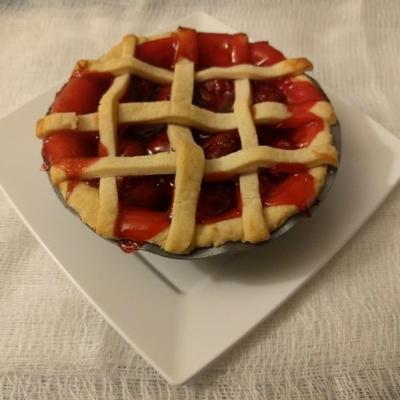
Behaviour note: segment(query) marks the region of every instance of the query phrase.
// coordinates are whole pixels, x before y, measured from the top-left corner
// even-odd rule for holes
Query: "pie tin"
[[[199,248],[194,250],[190,253],[186,254],[178,254],[167,252],[157,245],[149,243],[142,245],[138,251],[151,253],[160,256],[172,259],[192,260],[201,259],[205,259],[219,255],[239,253],[266,246],[272,241],[283,235],[299,222],[305,218],[309,218],[312,213],[320,204],[327,195],[333,184],[337,173],[338,167],[328,165],[327,175],[324,184],[312,206],[308,209],[306,213],[302,212],[295,214],[287,219],[283,224],[272,232],[269,239],[255,244],[238,242],[228,242],[220,246],[215,247]],[[339,120],[331,127],[332,143],[340,154],[341,150],[341,130]],[[74,215],[80,218],[76,211],[67,205],[59,190],[52,186],[59,198],[63,203]],[[328,102],[329,100],[319,83],[312,77],[308,76],[316,85],[325,97]],[[104,239],[110,242],[119,246],[119,241],[110,239]]]

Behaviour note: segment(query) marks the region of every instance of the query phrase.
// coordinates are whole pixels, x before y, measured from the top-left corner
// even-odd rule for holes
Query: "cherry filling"
[[[313,202],[315,198],[314,179],[312,175],[307,172],[307,168],[302,165],[297,165],[291,164],[287,165],[283,164],[270,169],[262,168],[259,169],[259,182],[261,199],[264,206],[293,205],[297,206],[301,210],[305,210],[309,208]]]
[[[325,100],[324,96],[315,85],[308,81],[294,80],[290,77],[287,77],[278,79],[258,81],[251,81],[252,86],[253,104],[269,101],[274,102],[287,103],[288,105],[304,103],[306,102],[308,105],[312,105],[316,102]]]
[[[51,165],[58,160],[67,157],[96,157],[98,149],[98,135],[94,133],[90,133],[83,135],[70,130],[63,130],[45,138],[43,141],[42,154],[44,162]]]
[[[200,192],[196,215],[196,219],[197,223],[204,224],[212,223],[231,218],[237,217],[241,215],[241,206],[240,193],[237,179],[233,179],[229,180],[212,182],[205,182],[203,181]]]
[[[136,47],[135,57],[147,63],[172,70],[176,62],[183,57],[194,61],[196,70],[212,67],[224,67],[242,64],[251,64],[259,66],[271,66],[285,59],[284,55],[266,42],[249,43],[246,34],[234,34],[198,33],[191,29],[181,28],[173,36],[143,43]],[[126,251],[136,248],[169,227],[174,191],[174,177],[169,175],[118,177],[117,182],[119,201],[119,210],[114,232],[116,237],[122,240],[121,247]],[[284,149],[295,149],[308,146],[324,126],[323,121],[309,111],[317,101],[325,100],[318,88],[308,81],[294,80],[290,77],[278,79],[251,82],[253,103],[268,102],[285,103],[293,116],[278,125],[257,127],[259,144]],[[305,166],[297,164],[279,164],[270,169],[260,168],[258,173],[261,198],[264,206],[295,205],[302,210],[309,208],[315,197],[314,180]],[[82,134],[67,130],[58,132],[44,140],[42,151],[45,169],[54,164],[62,165],[70,178],[67,192],[68,196],[75,187],[82,170],[95,161],[97,157],[107,155],[107,150],[100,145],[97,133]],[[201,187],[196,215],[197,224],[207,224],[241,216],[241,197],[237,178],[215,174],[204,178]],[[77,70],[57,95],[50,112],[74,112],[81,114],[96,112],[101,98],[113,82],[113,75]],[[171,151],[165,124],[119,126],[117,156],[130,157],[149,155]],[[194,84],[193,104],[218,113],[232,112],[235,98],[234,81],[225,79],[215,79]],[[203,148],[206,159],[215,159],[240,150],[241,146],[238,131],[228,131],[211,134],[192,129],[194,140]],[[127,90],[120,102],[143,102],[168,101],[171,97],[171,85],[160,85],[141,78],[132,76]],[[85,181],[89,186],[98,187],[99,179]]]
[[[130,157],[149,154],[153,154],[170,151],[171,149],[165,125],[161,124],[162,125],[135,125],[124,127],[120,127],[118,135],[118,148],[117,155],[122,156],[130,156]]]
[[[191,29],[184,28],[180,28],[176,33],[169,37],[145,42],[136,47],[135,53],[135,57],[145,62],[162,68],[173,69],[175,64],[180,58],[184,57],[194,62],[197,70],[213,67],[226,67],[241,64],[251,64],[261,66],[270,66],[285,59],[284,55],[265,41],[263,42],[249,43],[246,35],[242,33],[232,35],[230,34],[198,32]]]
[[[322,120],[318,119],[319,120],[312,121],[304,125],[297,128],[287,128],[272,126],[257,126],[258,141],[260,145],[265,145],[283,149],[292,150],[307,147],[313,140],[318,133],[323,130],[324,126]]]
[[[50,113],[63,112],[74,112],[78,114],[83,114],[96,112],[98,107],[99,102],[104,93],[109,89],[113,81],[113,75],[106,73],[99,73],[89,72],[82,70],[76,70],[72,75],[68,81],[57,94],[55,99],[50,109]]]
[[[206,159],[218,158],[237,151],[241,148],[240,138],[237,130],[233,131],[229,131],[212,134],[197,130],[192,130],[194,139],[203,149],[204,153]]]
[[[174,190],[174,176],[150,176],[128,177],[119,178],[118,183],[118,187],[119,197],[122,203],[127,206],[141,207],[157,211],[167,211],[171,208]]]
[[[233,104],[235,99],[234,84],[232,80],[214,79],[195,84],[193,100],[193,104],[198,106],[215,112],[224,113],[233,111]]]
[[[83,168],[91,163],[90,157],[97,157],[99,149],[99,141],[97,132],[81,134],[82,133],[66,130],[62,130],[50,136],[43,140],[42,154],[44,161],[44,169],[48,169],[51,164],[58,163],[64,163],[67,173],[71,176],[78,176],[80,172]],[[69,80],[57,94],[55,99],[49,111],[50,113],[63,112],[74,112],[78,114],[82,114],[96,112],[101,98],[111,85],[113,81],[113,75],[105,73],[95,73],[80,69],[74,71]],[[63,158],[80,158],[79,162],[73,167],[73,163]]]
[[[117,178],[119,199],[119,211],[114,231],[116,237],[120,239],[125,239],[131,241],[120,243],[124,251],[133,250],[132,243],[138,247],[168,227],[170,223],[170,216],[174,191],[174,176],[170,175],[161,175],[159,176],[123,177]]]

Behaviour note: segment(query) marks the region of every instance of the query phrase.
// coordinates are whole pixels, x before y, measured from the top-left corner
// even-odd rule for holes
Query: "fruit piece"
[[[172,37],[164,38],[145,42],[137,47],[135,53],[135,57],[147,63],[163,68],[172,69],[174,61],[175,54],[175,50],[176,38]]]
[[[195,30],[186,28],[179,28],[177,32],[173,35],[176,39],[176,49],[174,63],[178,62],[181,58],[185,58],[191,60],[196,64],[198,57],[197,34]]]
[[[130,206],[138,207],[160,211],[164,211],[169,209],[171,205],[174,191],[174,178],[167,176],[144,176],[140,177],[126,177],[121,179],[119,183],[119,191],[121,200],[125,205]]]
[[[51,113],[62,112],[74,112],[78,114],[83,114],[96,112],[101,98],[111,85],[113,78],[111,74],[97,73],[87,73],[81,74],[75,73],[57,94],[53,104],[50,109]]]
[[[171,149],[167,133],[166,134],[165,130],[154,135],[150,141],[148,143],[146,147],[148,155],[149,154],[154,154],[162,152],[167,152]]]
[[[289,104],[295,104],[304,102],[309,101],[323,101],[324,97],[320,91],[313,83],[306,81],[295,81],[291,78],[286,78],[279,81],[278,86],[286,96],[287,102]]]
[[[134,138],[128,137],[126,137],[121,140],[119,144],[119,150],[118,152],[120,156],[128,156],[132,157],[133,156],[137,156],[146,154],[144,145],[141,141]]]
[[[196,217],[199,223],[204,223],[209,219],[220,215],[228,211],[236,206],[236,195],[234,182],[228,181],[223,182],[203,182],[200,193]]]
[[[252,95],[254,104],[267,101],[284,103],[286,101],[286,97],[276,84],[275,82],[271,81],[252,81]]]
[[[206,139],[202,145],[206,159],[218,158],[223,156],[234,152],[239,150],[241,146],[240,143],[240,137],[236,131],[228,131],[215,134]]]
[[[121,103],[134,102],[145,102],[152,101],[157,88],[157,85],[154,83],[145,79],[133,76],[132,76],[130,80],[129,85],[122,99],[121,98]]]
[[[195,88],[195,104],[216,112],[231,112],[235,97],[233,80],[213,79],[198,84]]]
[[[43,142],[42,155],[44,159],[47,163],[52,164],[56,161],[62,158],[91,157],[96,157],[98,148],[98,135],[81,135],[73,131],[68,130],[64,130],[47,137]]]
[[[231,35],[227,34],[222,34],[198,32],[197,36],[198,42],[199,64],[199,69],[207,68],[213,66],[226,67],[232,65],[232,59],[229,49],[230,45],[230,41]]]
[[[171,85],[163,85],[165,86],[160,86],[156,95],[155,100],[162,101],[166,101],[170,100],[171,96]]]
[[[132,177],[124,178],[122,182],[121,193],[122,200],[126,205],[146,208],[153,209],[157,209],[160,204],[160,200],[158,190],[157,180],[152,176],[147,177]]]
[[[258,66],[270,66],[285,59],[285,55],[273,47],[268,44],[267,40],[262,42],[258,42],[250,44],[250,56],[252,64]]]

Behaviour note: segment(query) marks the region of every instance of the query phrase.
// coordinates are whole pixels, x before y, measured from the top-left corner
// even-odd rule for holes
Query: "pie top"
[[[100,59],[79,61],[69,80],[57,95],[47,115],[38,121],[36,133],[43,141],[42,154],[52,182],[61,192],[69,206],[76,210],[83,221],[103,237],[120,240],[123,248],[127,249],[145,242],[155,243],[171,253],[186,253],[197,247],[215,246],[229,241],[256,242],[268,239],[270,233],[294,213],[304,211],[312,205],[325,181],[327,165],[337,165],[338,154],[331,142],[330,125],[335,122],[335,114],[330,103],[304,72],[313,66],[306,58],[287,59],[267,42],[250,43],[245,34],[221,34],[197,32],[192,29],[180,28],[175,32],[149,38],[128,35]]]

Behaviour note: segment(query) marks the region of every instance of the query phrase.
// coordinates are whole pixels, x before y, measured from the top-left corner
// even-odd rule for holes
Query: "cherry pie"
[[[69,80],[57,94],[48,114],[38,121],[36,133],[43,142],[42,155],[53,185],[58,188],[68,205],[78,213],[83,221],[103,237],[120,241],[122,248],[129,250],[146,242],[155,243],[170,253],[187,253],[198,247],[216,246],[233,241],[256,243],[268,239],[271,232],[296,213],[305,211],[312,205],[324,183],[328,165],[337,165],[338,155],[331,138],[330,126],[336,121],[333,108],[317,87],[303,72],[312,68],[312,64],[305,58],[288,59],[267,42],[250,43],[246,34],[221,34],[197,32],[192,29],[180,28],[174,32],[151,38],[129,35],[98,60],[78,62]]]

